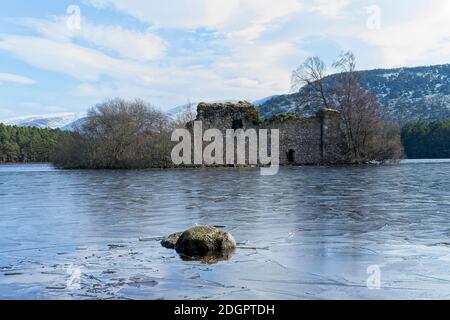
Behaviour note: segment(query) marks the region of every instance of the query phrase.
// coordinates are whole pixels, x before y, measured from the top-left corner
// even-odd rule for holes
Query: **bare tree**
[[[400,130],[395,130],[394,125],[386,122],[377,97],[367,89],[361,78],[360,73],[356,71],[356,59],[354,54],[349,51],[341,54],[332,66],[339,71],[327,85],[324,80],[324,73],[325,67],[319,58],[308,58],[304,64],[294,72],[294,83],[303,83],[307,90],[304,87],[301,91],[306,92],[305,97],[313,102],[322,100],[322,107],[335,109],[340,112],[342,120],[342,128],[345,135],[348,152],[348,161],[359,163],[375,160],[382,160],[401,157]]]
[[[72,138],[60,143],[59,147],[68,154],[73,154],[72,149],[78,149],[83,158],[76,161],[60,157],[59,165],[66,167],[79,167],[113,169],[158,167],[169,165],[171,145],[169,123],[164,113],[140,100],[136,100],[131,102],[120,99],[112,99],[98,105],[91,109],[88,113],[87,119],[78,132],[74,134]],[[59,151],[60,155],[65,153]]]
[[[320,58],[315,56],[316,57],[308,57],[302,65],[293,71],[291,79],[292,87],[293,90],[297,91],[301,88],[307,88],[307,95],[299,97],[301,98],[300,104],[304,102],[321,103],[325,108],[330,108],[329,95],[325,87],[325,83],[324,79],[326,75],[326,67],[324,62]]]
[[[356,69],[356,58],[353,52],[349,51],[341,53],[341,54],[333,64],[334,69],[335,68],[340,69],[341,72],[346,73],[353,76]]]
[[[385,114],[382,111],[378,98],[368,90],[361,77],[360,73],[356,71],[356,59],[354,54],[349,51],[341,54],[332,66],[340,71],[338,75],[333,90],[334,104],[337,110],[341,113],[343,128],[347,141],[351,161],[359,163],[374,160],[397,159],[402,156],[402,149],[400,135],[400,131],[397,125],[387,122]]]

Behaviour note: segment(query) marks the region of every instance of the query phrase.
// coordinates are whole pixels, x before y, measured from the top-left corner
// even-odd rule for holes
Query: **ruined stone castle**
[[[270,119],[261,120],[258,109],[249,102],[240,102],[236,103],[202,103],[198,104],[196,121],[202,121],[203,130],[218,129],[225,133],[227,129],[269,129],[279,129],[280,139],[279,145],[280,149],[280,165],[302,165],[335,164],[344,162],[344,136],[340,126],[341,121],[339,112],[331,109],[322,109],[315,117],[305,118],[301,117],[296,114],[286,114],[278,115]]]

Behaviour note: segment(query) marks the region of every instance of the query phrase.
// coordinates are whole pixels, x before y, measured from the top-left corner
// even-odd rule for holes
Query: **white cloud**
[[[164,41],[154,34],[148,31],[142,33],[123,29],[119,26],[101,26],[83,25],[81,31],[81,37],[92,43],[115,51],[122,57],[144,62],[158,59],[164,56],[165,50],[165,45]]]
[[[36,116],[44,114],[44,116],[46,116],[51,114],[60,113],[58,114],[64,113],[65,109],[64,106],[49,105],[35,102],[22,102],[18,104],[18,108],[26,110],[29,112],[36,112]],[[31,118],[34,115],[30,115]],[[9,119],[12,120],[14,119]]]
[[[243,87],[253,88],[258,87],[259,83],[259,81],[252,79],[247,78],[243,77],[245,78],[236,78],[226,81],[226,83],[232,86]]]
[[[23,85],[31,85],[35,84],[35,81],[32,79],[31,78],[15,74],[7,73],[1,73],[0,71],[0,85],[2,82],[6,82],[13,83]]]
[[[339,17],[341,14],[344,8],[345,8],[353,1],[351,0],[314,0],[313,6],[312,7],[312,11],[316,11],[319,13],[324,16],[331,17]]]
[[[141,20],[149,28],[142,31],[131,30],[119,25],[101,25],[82,16],[81,30],[67,30],[63,16],[49,21],[24,19],[21,23],[37,32],[37,36],[11,35],[0,35],[0,49],[35,67],[68,75],[80,81],[67,93],[83,101],[98,101],[110,96],[141,97],[162,106],[182,104],[189,100],[254,99],[287,92],[290,87],[290,71],[308,55],[317,53],[326,57],[331,54],[323,48],[351,49],[364,59],[368,56],[384,59],[382,64],[363,64],[372,67],[443,62],[449,57],[450,5],[434,0],[427,10],[420,10],[408,21],[393,20],[389,23],[384,17],[381,30],[370,30],[365,27],[365,3],[355,7],[351,0],[231,0],[227,1],[205,0],[170,0],[165,2],[150,0],[85,0],[100,7],[112,8]],[[180,38],[189,30],[189,41]]]
[[[191,52],[188,48],[160,64],[151,64],[149,59],[161,59],[161,49],[145,48],[144,33],[137,33],[118,26],[103,26],[95,25],[83,19],[80,30],[68,30],[62,17],[49,21],[33,19],[22,20],[21,24],[31,28],[40,34],[40,37],[8,35],[0,36],[0,50],[8,51],[16,57],[38,68],[63,73],[81,81],[70,93],[76,97],[101,99],[108,96],[141,97],[168,105],[176,101],[184,103],[188,97],[194,100],[238,98],[255,99],[263,96],[288,90],[290,69],[280,65],[286,56],[295,51],[291,43],[285,42],[265,44],[257,38],[278,18],[286,17],[300,10],[299,1],[289,0],[279,3],[273,0],[233,0],[229,3],[220,1],[196,1],[202,12],[209,12],[206,18],[192,10],[180,15],[173,13],[169,20],[162,15],[155,14],[166,26],[195,27],[216,27],[225,37],[215,39],[208,43],[209,48],[216,46],[224,49],[219,53],[214,51]],[[132,6],[138,13],[145,13],[145,7],[153,2],[140,1],[118,2],[124,6]],[[74,43],[80,38],[90,44],[91,48]],[[166,5],[162,3],[152,5],[162,11]],[[119,53],[120,58],[113,58],[108,51]],[[103,76],[111,78],[106,81]]]
[[[68,42],[60,42],[53,40],[37,37],[2,35],[0,38],[0,50],[8,51],[18,58],[36,67],[47,70],[64,73],[82,81],[97,81],[104,75],[119,79],[129,78],[135,81],[147,82],[158,77],[157,71],[148,66],[130,61],[113,58],[96,50],[84,47]]]
[[[140,20],[157,27],[186,29],[207,28],[216,30],[223,33],[241,32],[252,33],[251,38],[255,38],[269,24],[277,19],[289,16],[297,12],[302,8],[300,0],[229,0],[225,1],[221,0],[168,0],[164,1],[154,0],[86,0],[88,3],[101,8],[111,7],[128,14]]]
[[[287,92],[290,86],[290,68],[283,64],[283,62],[294,56],[301,56],[301,51],[295,48],[295,45],[290,42],[280,42],[269,44],[238,42],[234,39],[231,43],[236,44],[229,55],[224,57],[218,61],[215,66],[218,74],[231,73],[236,77],[231,83],[235,85],[238,80],[244,85],[248,87],[252,85],[259,88],[262,92],[274,92],[278,93]],[[252,81],[245,81],[242,79],[252,79]]]
[[[31,28],[46,38],[59,41],[69,41],[72,39],[81,39],[101,49],[105,49],[115,52],[121,57],[144,62],[161,58],[165,55],[166,46],[165,42],[155,34],[149,30],[141,32],[124,28],[118,25],[97,25],[90,22],[86,19],[82,19],[80,29],[72,28],[68,28],[66,21],[67,17],[57,17],[53,20],[23,19],[18,22]]]
[[[418,65],[428,65],[436,63],[448,63],[450,54],[450,3],[446,1],[432,0],[427,3],[426,8],[420,8],[415,11],[411,10],[411,15],[406,20],[395,20],[391,22],[383,21],[379,30],[371,30],[367,29],[359,35],[361,39],[380,50],[381,55],[383,59],[383,65],[390,67],[395,66]]]

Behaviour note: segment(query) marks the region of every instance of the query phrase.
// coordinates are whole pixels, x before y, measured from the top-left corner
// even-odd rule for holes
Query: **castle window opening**
[[[295,150],[291,149],[287,152],[287,157],[288,163],[294,163],[295,161]]]
[[[242,129],[243,127],[243,123],[242,119],[235,119],[237,120],[233,120],[232,127],[233,131],[234,130]]]

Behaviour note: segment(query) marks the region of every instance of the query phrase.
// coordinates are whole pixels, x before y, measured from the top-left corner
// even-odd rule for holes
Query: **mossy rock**
[[[170,235],[166,237],[161,241],[161,245],[166,248],[171,249],[175,249],[176,245],[176,244],[178,240],[182,234],[182,232],[178,232],[180,233],[175,233]]]
[[[230,252],[236,248],[236,242],[232,236],[228,233],[211,226],[197,226],[182,233],[176,243],[175,248],[178,253],[188,256],[207,256],[213,254]]]
[[[279,122],[281,123],[291,121],[296,121],[304,119],[299,115],[295,113],[289,112],[288,113],[284,113],[275,115],[270,118],[267,122],[271,123],[275,122]]]
[[[248,116],[250,120],[251,120],[254,125],[259,125],[263,123],[263,119],[262,121],[259,110],[254,107],[250,112]]]
[[[197,107],[198,111],[202,109],[206,110],[209,109],[257,109],[254,105],[247,101],[240,101],[236,103],[234,102],[210,103],[206,102],[200,102]]]

